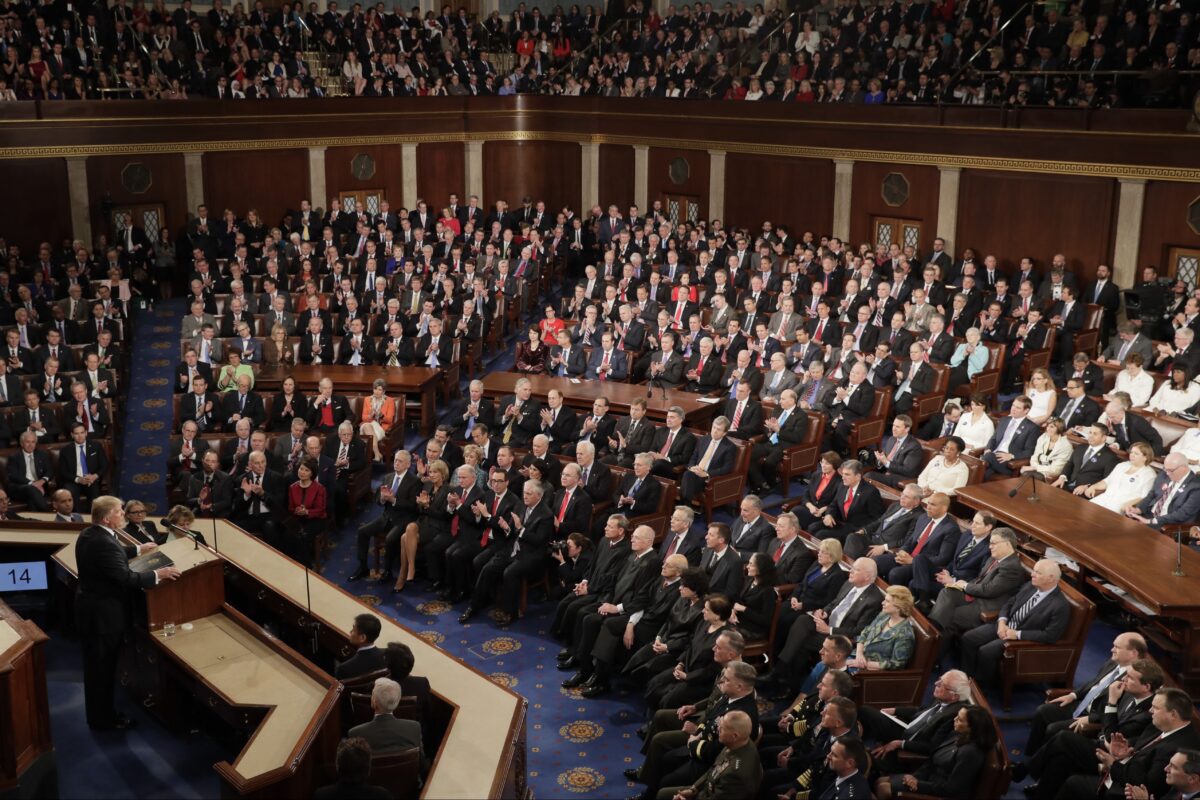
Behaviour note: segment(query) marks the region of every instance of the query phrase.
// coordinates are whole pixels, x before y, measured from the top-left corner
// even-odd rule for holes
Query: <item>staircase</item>
[[[332,61],[324,54],[315,50],[304,50],[301,55],[305,62],[309,65],[310,73],[316,85],[320,87],[326,97],[340,97],[349,95],[341,76],[340,65],[336,67],[332,65]]]

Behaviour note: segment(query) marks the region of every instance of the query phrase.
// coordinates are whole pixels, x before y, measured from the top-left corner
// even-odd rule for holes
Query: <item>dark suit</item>
[[[718,442],[707,468],[708,477],[702,478],[689,470],[684,472],[680,480],[680,497],[686,504],[702,494],[709,479],[731,473],[736,465],[738,447],[723,436]],[[711,436],[702,436],[696,444],[688,466],[699,466],[712,442]]]
[[[744,561],[757,552],[765,552],[770,544],[775,538],[775,532],[773,527],[767,519],[760,514],[749,526],[739,515],[735,516],[730,527],[731,534],[730,545],[736,549]]]
[[[662,541],[657,548],[660,559],[664,561],[671,555],[679,554],[687,558],[689,566],[696,566],[700,563],[701,555],[705,550],[705,533],[696,527],[685,531],[682,541],[675,532],[668,530]]]
[[[28,477],[24,452],[20,451],[9,456],[7,460],[7,475],[9,492],[13,498],[25,503],[34,511],[45,511],[49,509],[47,498],[50,493],[49,483],[53,481],[50,456],[43,448],[36,448],[33,452],[34,469],[37,479],[46,479],[42,491],[35,487]]]
[[[882,544],[887,546],[889,550],[899,549],[908,539],[918,516],[922,516],[919,508],[905,509],[896,502],[885,512],[863,527],[861,534],[856,530],[847,535],[844,548],[845,554],[852,559],[863,556],[870,547]]]
[[[239,390],[224,393],[223,400],[222,416],[228,428],[232,430],[236,422],[232,417],[236,415],[250,419],[252,429],[261,428],[266,418],[265,406],[262,397],[255,392],[251,391],[246,394],[244,404]]]
[[[662,489],[658,481],[652,473],[640,482],[635,493],[633,488],[638,482],[637,476],[631,471],[620,482],[613,498],[613,513],[622,513],[631,518],[651,513],[657,509]],[[632,506],[619,506],[618,501],[623,496],[632,496],[634,502]]]
[[[511,544],[506,543],[483,568],[477,581],[471,601],[471,608],[477,610],[483,607],[494,591],[494,587],[499,584],[497,606],[512,617],[516,616],[520,587],[523,581],[533,581],[545,571],[548,553],[547,546],[554,535],[553,514],[544,502],[529,511],[522,527],[512,540]]]
[[[609,369],[604,380],[624,381],[628,376],[628,361],[627,354],[620,350],[615,349],[610,353],[609,364]],[[594,348],[583,372],[588,380],[599,380],[599,371],[604,359],[604,352],[602,348]],[[577,350],[582,360],[583,348],[572,348],[572,360]]]
[[[602,616],[594,611],[580,616],[574,631],[571,647],[584,675],[591,674],[591,655],[602,628],[611,624],[622,629],[633,614],[645,609],[650,605],[654,588],[658,582],[661,569],[661,561],[653,549],[645,551],[641,556],[632,556],[624,562],[611,591],[600,598],[601,604],[608,603],[618,606],[620,610],[617,615]]]
[[[1127,451],[1132,443],[1145,442],[1151,446],[1156,456],[1162,456],[1165,450],[1161,435],[1148,420],[1137,414],[1126,414],[1122,423],[1116,424],[1111,424],[1106,421],[1120,449]]]
[[[1005,416],[997,423],[993,437],[988,443],[982,459],[987,467],[987,476],[996,475],[1007,477],[1013,474],[1012,468],[995,458],[995,454],[1007,434],[1010,425],[1018,425],[1004,451],[1010,453],[1014,460],[1027,459],[1032,455],[1037,438],[1040,433],[1040,428],[1026,417],[1017,420],[1010,416]]]
[[[1086,394],[1077,402],[1072,398],[1063,397],[1059,402],[1059,406],[1056,410],[1056,416],[1060,416],[1069,429],[1089,426],[1098,420],[1102,412],[1100,405]]]
[[[870,473],[870,477],[893,487],[899,487],[901,480],[914,479],[920,474],[924,457],[924,451],[916,437],[911,435],[904,436],[897,449],[897,439],[893,436],[889,435],[884,437],[878,450],[886,455],[891,455],[890,461],[875,472]]]
[[[225,518],[231,514],[233,503],[233,480],[227,473],[218,470],[211,475],[211,479],[202,471],[193,472],[186,486],[186,504],[199,517]],[[209,500],[211,507],[208,511],[200,508],[200,495],[207,483],[209,490]]]
[[[492,434],[503,444],[509,444],[516,447],[526,447],[533,436],[539,434],[541,425],[540,416],[541,403],[533,397],[523,402],[518,401],[514,395],[507,395],[501,399],[496,408],[496,427]],[[516,406],[517,414],[509,420],[504,415],[509,405]],[[506,441],[506,430],[511,423],[511,433]]]
[[[809,421],[807,413],[797,405],[788,410],[779,406],[771,417],[782,422],[776,434],[769,433],[764,440],[754,445],[752,449],[748,474],[749,485],[753,487],[774,482],[778,465],[783,458],[785,449],[790,446],[802,443],[806,438]]]
[[[398,718],[390,714],[377,714],[371,721],[352,727],[346,736],[365,738],[371,747],[372,755],[412,748],[422,748],[423,741],[421,723],[414,720]],[[425,757],[423,751],[420,759],[424,765]]]
[[[1191,524],[1200,514],[1200,478],[1189,470],[1170,498],[1170,502],[1167,506],[1164,499],[1168,492],[1172,480],[1163,472],[1156,478],[1152,492],[1137,505],[1137,512],[1150,520],[1149,526],[1158,529],[1165,525],[1178,524]]]
[[[398,559],[400,540],[408,524],[417,520],[418,510],[416,499],[421,490],[421,480],[411,471],[399,475],[394,471],[384,475],[379,487],[395,488],[394,497],[386,503],[380,493],[376,492],[376,500],[382,507],[382,514],[357,530],[357,551],[359,572],[366,572],[370,542],[381,533],[385,538],[385,558],[384,571],[389,573]]]
[[[608,464],[615,464],[627,467],[631,466],[635,455],[652,450],[658,427],[647,416],[635,422],[629,417],[623,417],[615,422],[615,432],[611,438],[616,439],[620,442],[622,436],[624,441],[623,448],[618,445],[619,450],[613,451],[610,446],[608,453],[602,459]]]
[[[776,537],[766,544],[763,552],[767,552],[775,560],[777,573],[780,583],[798,583],[816,560],[814,553],[809,549],[801,538],[797,537],[784,547],[783,543]],[[784,548],[782,554],[777,557],[777,552]]]
[[[740,418],[738,418],[737,411],[739,402],[735,399],[731,399],[726,402],[723,413],[731,423],[731,427],[727,435],[745,440],[762,432],[763,412],[761,404],[752,398],[748,398]],[[732,424],[736,417],[738,425],[733,428]]]
[[[814,619],[806,613],[798,617],[787,633],[786,640],[779,652],[780,667],[786,670],[784,674],[791,674],[796,687],[815,661],[822,643],[829,634],[821,634],[816,631]],[[883,592],[874,584],[870,584],[860,591],[848,609],[844,610],[837,625],[831,627],[831,634],[845,635],[853,641],[879,612],[883,601]],[[833,622],[833,613],[855,588],[848,580],[824,609],[827,623]]]
[[[896,387],[896,392],[893,396],[893,410],[895,414],[907,414],[911,412],[916,396],[931,392],[936,380],[936,374],[934,369],[924,362],[919,362],[916,371],[904,392],[900,395],[899,390],[908,379],[911,368],[911,361],[906,361],[894,371],[893,381]]]
[[[57,485],[71,493],[75,505],[82,508],[81,501],[85,497],[89,505],[101,492],[101,481],[97,481],[88,486],[77,483],[79,446],[72,441],[59,452]],[[86,474],[100,475],[103,480],[108,468],[107,458],[103,450],[94,441],[88,440],[83,444]]]
[[[819,538],[833,537],[843,543],[849,533],[863,528],[882,514],[884,506],[879,490],[865,481],[860,481],[853,491],[849,508],[846,507],[846,501],[851,492],[848,486],[839,487],[826,511],[833,519],[833,526],[819,527],[813,533]]]
[[[955,552],[960,533],[957,522],[948,514],[930,528],[933,520],[924,512],[914,520],[909,536],[900,549],[914,556],[910,565],[897,565],[894,553],[888,552],[875,558],[880,573],[890,585],[908,585],[916,594],[932,593],[932,576],[949,564]],[[922,547],[919,540],[923,536],[928,536]],[[917,565],[924,561],[919,571]]]
[[[119,719],[114,703],[116,672],[123,636],[130,623],[132,590],[151,588],[156,582],[153,572],[132,572],[127,561],[136,555],[136,548],[123,546],[111,532],[98,525],[91,525],[83,530],[76,542],[75,551],[79,574],[75,605],[77,629],[83,639],[85,704],[88,724],[94,728],[112,727]]]
[[[354,678],[387,668],[384,652],[372,644],[362,647],[347,660],[336,664],[334,676],[342,680]]]
[[[1070,605],[1057,587],[1048,594],[1020,620],[1013,617],[1037,591],[1031,583],[1026,585],[999,611],[999,618],[1010,621],[1010,627],[1020,632],[1022,640],[1049,643],[1057,642],[1065,632],[1070,618]],[[1004,641],[997,637],[997,623],[985,623],[967,632],[962,638],[962,662],[964,671],[973,676],[981,686],[990,686],[994,682],[1004,650]]]
[[[1086,457],[1091,447],[1086,443],[1077,446],[1062,473],[1065,480],[1064,488],[1072,491],[1077,487],[1090,485],[1104,479],[1120,461],[1108,446],[1102,444],[1091,457]]]
[[[656,454],[653,470],[654,474],[675,479],[674,468],[678,466],[685,466],[690,463],[697,444],[697,438],[693,433],[682,426],[672,434],[671,430],[665,426],[657,431],[651,450]],[[669,440],[671,444],[663,457],[662,452]]]
[[[1073,775],[1059,792],[1059,796],[1071,800],[1101,797],[1107,800],[1119,800],[1125,797],[1125,786],[1145,785],[1153,797],[1166,797],[1169,789],[1165,781],[1165,768],[1170,759],[1181,749],[1196,749],[1200,744],[1200,734],[1196,730],[1194,724],[1189,721],[1188,725],[1160,739],[1162,732],[1153,726],[1149,726],[1140,737],[1130,742],[1135,754],[1124,762],[1114,762],[1111,771],[1112,787],[1101,793],[1101,777],[1094,775]]]
[[[865,380],[854,389],[847,378],[839,385],[849,393],[843,400],[835,396],[830,398],[829,414],[831,423],[826,432],[826,441],[831,443],[834,449],[839,452],[845,452],[849,445],[849,439],[853,422],[868,417],[874,404],[875,389]]]

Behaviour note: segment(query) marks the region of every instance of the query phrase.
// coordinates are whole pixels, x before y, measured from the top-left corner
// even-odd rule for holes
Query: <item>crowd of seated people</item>
[[[1127,1],[1105,9],[1081,3],[1026,9],[979,2],[818,2],[794,11],[743,2],[671,4],[662,15],[642,2],[542,8],[522,3],[504,19],[497,10],[479,19],[445,4],[438,12],[357,3],[320,10],[316,4],[215,3],[203,14],[186,0],[177,7],[121,0],[113,5],[9,4],[0,20],[5,56],[0,66],[0,100],[147,98],[273,99],[323,96],[327,88],[316,68],[330,68],[339,91],[361,96],[453,96],[539,93],[617,97],[714,98],[779,102],[1008,104],[1092,107],[1184,106],[1196,89],[1200,64],[1200,28],[1194,7],[1175,2],[1152,7]],[[489,54],[502,54],[511,65],[500,71]],[[319,53],[324,65],[305,60],[311,52]]]
[[[912,669],[923,634],[936,633],[941,667],[959,666],[983,693],[997,689],[1006,641],[1057,642],[1072,614],[1055,560],[1022,564],[1020,536],[983,511],[969,521],[950,512],[963,485],[1033,472],[1102,508],[1157,529],[1194,522],[1200,510],[1194,435],[1166,444],[1156,424],[1170,421],[1107,381],[1137,367],[1153,386],[1190,367],[1194,298],[1185,290],[1160,318],[1116,326],[1120,297],[1105,266],[1084,286],[1060,254],[1042,272],[1029,256],[1010,275],[996,256],[894,247],[848,249],[841,241],[768,224],[752,230],[609,210],[549,215],[541,202],[487,213],[452,197],[441,220],[422,207],[382,215],[303,210],[271,230],[229,215],[218,224],[202,208],[185,237],[193,249],[174,390],[179,413],[167,460],[176,496],[193,515],[225,517],[308,564],[321,535],[343,524],[360,484],[381,513],[356,531],[355,581],[376,579],[400,592],[422,577],[469,622],[486,610],[503,623],[545,592],[556,598],[553,624],[565,686],[593,699],[625,685],[643,693],[647,717],[647,763],[635,773],[654,793],[692,784],[696,793],[747,763],[743,779],[771,795],[848,780],[873,782],[877,794],[919,785],[955,797],[991,740],[979,715],[945,716],[920,770],[864,757],[862,748],[898,740],[893,729],[874,730],[839,678]],[[408,450],[391,437],[404,401],[383,382],[361,396],[346,396],[326,374],[306,393],[289,370],[326,364],[423,366],[446,372],[471,336],[494,356],[523,351],[526,366],[496,395],[474,379],[429,439]],[[26,455],[8,456],[9,491],[26,489],[18,463],[31,462],[34,477],[51,473],[42,438],[53,435],[39,401],[58,375],[22,352],[21,337],[41,336],[17,305],[7,332],[13,351],[5,368],[43,381],[15,414]],[[713,422],[696,431],[669,395],[663,421],[651,419],[643,396],[618,413],[603,395],[586,411],[567,402],[582,363],[584,379],[652,382],[666,392],[718,400]],[[71,395],[91,414],[88,393],[105,391],[96,359],[116,357],[103,291],[81,328],[50,325],[68,336],[96,336]],[[1163,769],[1142,762],[1166,752],[1131,737],[1132,751],[1109,739],[1113,786],[1165,786]],[[729,475],[745,482],[730,524],[706,515],[708,485]],[[796,700],[789,720],[770,723],[784,738],[760,741],[754,692]],[[87,475],[61,466],[79,446],[92,466],[88,423],[80,416],[57,463],[86,504]],[[50,274],[78,275],[87,250],[55,255],[41,248]],[[789,477],[782,452],[803,445],[814,452],[812,473]],[[772,518],[763,503],[796,476],[803,479]],[[1156,730],[1169,732],[1179,702],[1163,693]],[[859,421],[874,416],[885,435],[859,443]],[[255,389],[268,367],[283,369],[278,392]],[[770,655],[771,671],[761,675],[744,663],[747,653]],[[733,703],[747,718],[728,727],[715,723]],[[8,398],[22,396],[22,377],[4,375]],[[390,466],[370,492],[372,457]],[[45,270],[31,262],[16,277],[31,284]],[[957,394],[944,391],[950,375],[966,363]],[[947,693],[964,698],[962,678],[949,674]],[[996,378],[996,392],[977,391],[985,373]],[[972,376],[973,347],[990,355]],[[560,382],[535,397],[532,380]],[[679,726],[704,745],[675,741]],[[1095,352],[1076,348],[1091,334]]]

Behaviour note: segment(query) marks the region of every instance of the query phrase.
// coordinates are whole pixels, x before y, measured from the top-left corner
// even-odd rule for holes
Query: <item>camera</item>
[[[568,548],[568,542],[565,540],[557,540],[549,543],[549,548],[552,553],[557,552],[565,559],[569,557]]]

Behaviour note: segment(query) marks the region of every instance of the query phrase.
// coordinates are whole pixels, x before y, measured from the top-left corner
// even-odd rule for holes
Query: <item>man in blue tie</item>
[[[768,439],[753,446],[748,474],[748,489],[757,490],[760,495],[770,494],[774,489],[777,468],[785,453],[786,448],[804,441],[808,426],[808,414],[797,406],[798,395],[794,389],[786,389],[779,396],[779,407],[773,417],[765,421],[764,426]]]

